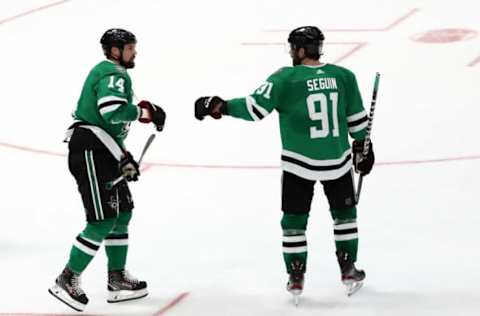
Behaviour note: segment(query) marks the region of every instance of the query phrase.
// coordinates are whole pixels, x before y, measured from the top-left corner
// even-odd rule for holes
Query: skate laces
[[[132,283],[137,284],[139,283],[139,280],[135,277],[130,274],[127,270],[125,270],[121,273],[123,274],[123,278],[127,281]]]
[[[83,290],[81,288],[81,281],[80,276],[74,275],[72,275],[71,280],[72,290],[78,295],[80,295],[85,294]]]
[[[110,276],[109,277],[109,282],[123,282],[131,284],[138,284],[140,281],[129,273],[127,270],[120,270],[122,271],[111,272]]]

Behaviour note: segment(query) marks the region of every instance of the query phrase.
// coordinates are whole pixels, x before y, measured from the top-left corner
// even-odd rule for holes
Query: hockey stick
[[[374,115],[376,101],[380,78],[380,73],[377,72],[375,78],[373,92],[368,120],[368,122],[364,144],[362,155],[362,157],[366,157],[368,154],[371,140],[370,139],[371,132]],[[355,197],[356,203],[360,202],[359,201],[363,180],[363,176],[364,175],[360,174],[357,187],[357,191]]]
[[[143,148],[142,152],[138,161],[138,162],[139,167],[141,163],[146,152],[155,138],[156,136],[156,134],[152,133],[149,137]],[[114,180],[107,183],[106,187],[109,189],[113,188],[113,187],[124,179],[123,175]]]

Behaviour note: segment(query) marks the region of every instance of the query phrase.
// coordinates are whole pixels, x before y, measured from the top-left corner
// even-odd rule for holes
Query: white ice
[[[0,314],[70,314],[74,313],[46,292],[65,264],[74,238],[84,227],[83,211],[73,178],[68,172],[63,135],[88,70],[102,58],[98,37],[109,27],[125,27],[138,35],[137,66],[131,73],[137,98],[151,100],[165,107],[168,117],[165,131],[158,135],[144,161],[153,164],[132,187],[136,206],[130,232],[128,270],[149,282],[150,296],[141,301],[115,305],[106,304],[106,258],[101,250],[83,275],[83,286],[91,300],[85,313],[111,315],[396,315],[480,315],[479,191],[479,101],[480,64],[474,62],[480,54],[478,36],[464,41],[432,44],[412,41],[410,36],[427,31],[451,28],[479,31],[479,1],[344,1],[185,1],[70,0],[38,11],[29,11],[55,2],[46,0],[0,1],[1,70],[0,143],[1,188],[0,253]],[[332,42],[367,42],[366,46],[339,62],[356,73],[367,109],[376,70],[382,74],[373,130],[373,139],[378,165],[365,180],[359,210],[360,249],[358,265],[368,272],[364,288],[353,297],[345,297],[334,255],[332,224],[321,188],[317,186],[308,229],[309,257],[306,287],[298,309],[285,289],[286,275],[281,255],[279,137],[276,113],[256,124],[232,119],[196,121],[193,116],[193,101],[199,96],[217,94],[225,98],[248,95],[279,67],[290,64],[289,56],[281,45],[243,45],[247,43],[285,43],[289,29],[311,23],[325,30],[326,40],[324,62],[334,62],[353,47]],[[153,127],[134,123],[127,144],[136,156]],[[384,28],[417,7],[418,11],[385,32],[373,30]],[[189,294],[166,312],[160,311],[182,293]],[[29,150],[20,150],[9,145],[23,146]],[[445,158],[444,162],[427,162]]]

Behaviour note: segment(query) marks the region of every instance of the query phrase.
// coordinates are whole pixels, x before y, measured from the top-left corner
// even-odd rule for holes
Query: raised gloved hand
[[[144,123],[148,123],[152,122],[156,127],[157,131],[162,131],[164,127],[166,116],[166,114],[162,108],[148,101],[143,100],[138,103],[138,106],[142,109],[142,113],[139,119],[140,122]]]
[[[361,174],[365,176],[365,175],[369,174],[372,169],[375,160],[372,143],[370,141],[368,154],[365,157],[363,154],[364,140],[358,141],[360,140],[354,140],[352,144],[353,160],[354,167],[356,172]]]
[[[140,174],[139,167],[138,163],[136,162],[130,152],[126,151],[124,155],[119,164],[120,171],[123,177],[128,181],[137,181]]]
[[[220,119],[222,116],[222,114],[227,114],[226,107],[227,102],[217,96],[211,96],[209,97],[202,97],[198,98],[195,102],[194,115],[198,120],[202,120],[205,116],[209,115],[215,119]]]

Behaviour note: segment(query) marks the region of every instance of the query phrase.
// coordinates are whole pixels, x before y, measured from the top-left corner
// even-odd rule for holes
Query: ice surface
[[[414,42],[409,38],[416,33],[449,28],[479,30],[478,10],[480,6],[476,1],[304,1],[300,4],[286,1],[68,1],[37,11],[33,10],[54,1],[1,1],[0,6],[1,62],[0,151],[1,179],[0,264],[3,285],[0,289],[0,313],[73,314],[46,292],[66,262],[73,239],[85,226],[81,204],[65,158],[66,148],[61,140],[88,70],[103,58],[98,41],[104,29],[122,26],[138,34],[137,67],[131,72],[137,96],[162,104],[168,115],[165,131],[158,136],[144,159],[151,166],[132,187],[136,206],[130,232],[129,271],[149,282],[150,296],[140,301],[114,305],[106,304],[106,259],[102,250],[83,275],[84,288],[91,299],[85,313],[116,315],[402,315],[478,315],[480,311],[479,227],[478,184],[480,152],[478,118],[480,70],[478,37],[463,41],[433,44]],[[282,46],[266,44],[284,42],[290,28],[313,23],[326,31],[325,62],[339,61],[356,73],[367,109],[376,70],[382,74],[373,130],[373,137],[378,165],[365,180],[359,210],[360,248],[358,266],[367,272],[364,288],[351,298],[345,296],[335,259],[331,220],[321,188],[317,187],[308,228],[309,258],[305,289],[297,309],[285,289],[286,276],[281,255],[279,137],[276,113],[256,124],[232,119],[196,121],[193,116],[193,102],[198,96],[216,94],[228,98],[247,95],[276,69],[291,62]],[[137,157],[153,127],[135,123],[127,143]],[[353,43],[366,43],[357,52]]]

